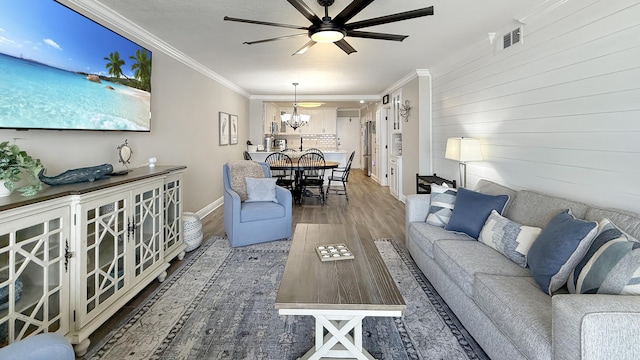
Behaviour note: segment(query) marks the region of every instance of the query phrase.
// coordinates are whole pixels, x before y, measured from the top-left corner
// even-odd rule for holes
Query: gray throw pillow
[[[640,295],[640,242],[622,231],[608,219],[604,218],[599,224],[598,233],[584,257],[578,264],[569,278],[568,287],[570,293],[626,295]]]
[[[439,185],[431,184],[431,201],[429,211],[425,221],[429,224],[440,227],[444,227],[449,221],[455,205],[457,189]]]

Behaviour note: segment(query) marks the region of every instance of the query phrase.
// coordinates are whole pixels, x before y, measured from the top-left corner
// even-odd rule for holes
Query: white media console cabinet
[[[0,199],[0,346],[43,332],[56,332],[66,336],[72,343],[78,356],[84,355],[89,345],[89,335],[99,327],[154,279],[164,281],[169,263],[176,255],[181,261],[186,246],[182,237],[182,176],[185,166],[159,166],[154,168],[137,168],[123,176],[115,176],[91,182],[50,187],[32,197],[23,197],[17,194]]]

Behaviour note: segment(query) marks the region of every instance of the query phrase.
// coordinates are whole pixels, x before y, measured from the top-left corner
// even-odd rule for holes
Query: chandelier
[[[293,129],[295,130],[300,127],[307,125],[310,119],[310,115],[299,114],[297,108],[298,107],[297,100],[297,87],[298,83],[292,83],[294,86],[294,98],[293,111],[290,115],[286,113],[281,115],[281,120]]]

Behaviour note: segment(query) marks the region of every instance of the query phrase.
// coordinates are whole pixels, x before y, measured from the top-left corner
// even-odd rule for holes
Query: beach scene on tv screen
[[[68,8],[52,0],[0,1],[0,128],[116,130],[150,131],[151,52],[122,36]]]

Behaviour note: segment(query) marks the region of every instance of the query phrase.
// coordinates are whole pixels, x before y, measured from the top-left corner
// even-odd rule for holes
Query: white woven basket
[[[203,236],[201,220],[198,215],[194,213],[184,212],[183,215],[183,231],[184,241],[187,246],[185,250],[187,253],[196,249],[202,244]]]

